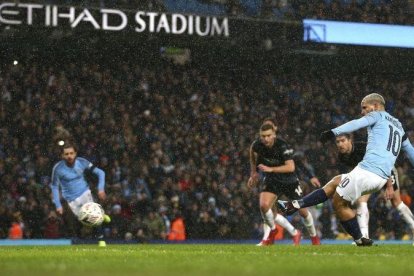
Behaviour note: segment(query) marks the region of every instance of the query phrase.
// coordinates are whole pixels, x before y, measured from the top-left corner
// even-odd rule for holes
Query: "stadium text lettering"
[[[44,24],[44,26],[56,27],[68,22],[71,28],[75,28],[81,25],[89,25],[97,30],[121,31],[127,28],[128,24],[128,16],[125,12],[115,9],[109,9],[89,10],[85,8],[79,11],[74,7],[61,7],[54,5],[46,5],[26,3],[2,3],[0,6],[0,24],[13,25],[22,25]],[[203,36],[229,36],[229,26],[227,18],[205,17],[191,15],[173,14],[139,11],[135,13],[134,21],[135,32],[141,33],[144,32],[174,34],[183,34]]]
[[[179,14],[173,14],[169,16],[166,14],[161,14],[154,12],[144,12],[140,11],[136,13],[135,19],[139,26],[135,28],[136,32],[144,32],[147,28],[147,22],[142,18],[147,17],[149,22],[149,32],[159,32],[162,30],[166,33],[180,34],[187,33],[191,35],[195,33],[200,36],[215,35],[220,35],[229,36],[228,20],[225,17],[220,24],[217,18],[213,17],[206,17],[204,21],[200,16],[196,16],[190,15],[186,16]],[[203,24],[204,22],[204,31],[203,28]]]

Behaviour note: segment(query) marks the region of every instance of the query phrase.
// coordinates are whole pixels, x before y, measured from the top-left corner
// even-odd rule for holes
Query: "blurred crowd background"
[[[323,145],[318,142],[320,132],[360,116],[360,100],[368,93],[377,92],[385,97],[388,111],[400,119],[414,142],[414,81],[403,65],[384,64],[390,67],[385,73],[371,72],[360,73],[365,68],[353,68],[352,61],[348,61],[348,70],[331,70],[331,66],[341,69],[341,63],[320,68],[312,57],[308,63],[286,59],[270,61],[274,66],[268,68],[257,62],[257,67],[241,62],[215,67],[214,61],[196,59],[180,66],[160,57],[134,60],[114,57],[102,63],[103,56],[61,60],[51,54],[49,60],[33,52],[15,62],[1,62],[0,68],[0,237],[35,238],[94,237],[91,229],[81,226],[65,204],[64,216],[57,215],[50,194],[50,177],[54,163],[60,160],[57,140],[74,139],[78,147],[78,155],[86,158],[106,172],[107,201],[101,203],[113,221],[105,227],[106,239],[145,241],[175,239],[172,229],[185,227],[186,239],[261,239],[262,223],[258,202],[259,188],[249,190],[246,185],[249,174],[249,146],[257,138],[262,119],[272,117],[278,123],[278,135],[294,146],[296,156],[324,183],[345,169],[338,165],[335,144]],[[411,1],[274,1],[240,0],[194,1],[187,5],[180,1],[74,1],[65,2],[77,5],[136,8],[164,11],[181,11],[182,7],[195,8],[194,13],[242,16],[271,19],[296,20],[307,17],[387,23],[410,24]],[[410,239],[412,234],[389,202],[385,201],[381,193],[377,193],[369,200],[371,236],[375,239]],[[311,209],[321,238],[346,238],[336,222],[330,201]],[[414,186],[412,182],[414,171],[402,155],[398,163],[402,200],[413,210]],[[313,191],[305,174],[298,171],[305,193]],[[299,230],[303,227],[298,216],[288,218]],[[224,8],[224,13],[214,10],[202,10],[199,6]],[[355,140],[366,140],[366,132],[356,132]],[[89,177],[90,187],[96,187],[95,178]]]
[[[112,217],[112,222],[106,229],[107,238],[123,239],[127,236],[144,240],[166,238],[173,221],[181,217],[184,221],[188,238],[235,239],[258,238],[261,234],[261,219],[258,207],[258,189],[248,191],[246,184],[249,174],[248,147],[257,136],[262,118],[271,117],[277,121],[279,129],[278,134],[294,146],[297,155],[324,183],[340,171],[333,143],[327,148],[318,142],[318,136],[321,131],[358,117],[360,98],[373,91],[383,94],[387,101],[387,110],[399,118],[409,131],[414,122],[414,81],[373,77],[325,75],[318,77],[305,73],[275,74],[268,72],[258,76],[241,71],[232,74],[207,72],[196,66],[177,66],[166,61],[157,68],[124,63],[106,68],[94,63],[70,64],[59,67],[49,67],[34,63],[4,67],[0,76],[1,97],[0,128],[0,236],[6,237],[13,221],[23,224],[24,238],[83,236],[89,234],[80,232],[79,225],[68,208],[63,217],[57,216],[50,198],[50,175],[53,164],[60,159],[57,141],[71,136],[77,142],[79,155],[88,159],[106,172],[106,189],[109,196],[103,207]],[[407,232],[396,211],[379,195],[370,200],[372,236],[401,237]],[[334,238],[338,233],[329,202],[313,209],[323,238]],[[402,158],[399,163],[401,190],[405,203],[412,209],[411,198],[414,193],[411,166]],[[308,179],[301,174],[305,190],[309,191]],[[365,133],[360,133],[354,139],[365,139]],[[299,217],[291,220],[300,227]],[[89,179],[93,188],[95,179]],[[413,132],[408,132],[414,142]]]

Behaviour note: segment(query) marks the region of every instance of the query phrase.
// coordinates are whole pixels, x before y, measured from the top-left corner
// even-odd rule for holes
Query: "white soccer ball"
[[[101,225],[104,219],[104,211],[101,205],[97,203],[93,202],[89,202],[81,206],[78,216],[78,220],[83,224],[87,226],[92,227]]]

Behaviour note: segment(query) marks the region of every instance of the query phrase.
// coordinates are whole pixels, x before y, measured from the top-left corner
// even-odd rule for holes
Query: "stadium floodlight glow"
[[[361,23],[321,20],[305,19],[303,20],[304,30],[304,41],[308,41],[321,43],[344,44],[389,47],[414,48],[414,26],[408,26],[384,24]]]

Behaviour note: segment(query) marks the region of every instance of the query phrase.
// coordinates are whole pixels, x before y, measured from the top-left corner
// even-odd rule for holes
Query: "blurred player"
[[[265,176],[262,180],[262,190],[260,194],[260,209],[264,223],[270,227],[270,233],[266,236],[266,232],[264,237],[259,245],[272,245],[276,234],[275,217],[272,210],[272,207],[278,196],[285,195],[291,199],[299,199],[302,193],[298,179],[295,173],[295,164],[293,160],[293,150],[284,140],[277,138],[274,125],[267,123],[260,126],[260,138],[254,141],[250,148],[250,164],[251,170],[250,177],[247,184],[251,188],[259,182],[259,174],[257,170],[263,172]],[[314,244],[319,244],[320,242],[315,229],[312,216],[306,209],[301,209],[300,214],[304,219],[304,223],[308,230]],[[294,243],[298,245],[302,234],[297,229],[294,238]]]
[[[98,196],[100,200],[105,200],[106,194],[104,189],[105,183],[105,175],[104,171],[94,166],[92,163],[85,159],[77,156],[77,152],[75,146],[69,143],[64,143],[62,140],[61,146],[62,160],[56,163],[52,172],[52,181],[51,185],[53,201],[56,207],[56,212],[61,215],[63,214],[63,210],[60,199],[59,187],[61,188],[62,196],[67,202],[74,215],[77,217],[81,206],[88,202],[93,202],[93,198],[88,184],[84,176],[87,169],[98,176]],[[104,218],[104,222],[108,223],[110,220],[109,216],[105,215]],[[100,241],[100,245],[104,247],[104,241]]]
[[[362,236],[355,214],[349,206],[354,203],[363,195],[371,193],[380,190],[386,183],[386,198],[391,199],[394,193],[391,178],[391,173],[395,162],[401,148],[407,155],[412,165],[414,165],[414,149],[404,131],[400,122],[394,117],[385,111],[385,101],[382,96],[376,93],[373,93],[366,96],[361,102],[362,118],[351,121],[334,129],[323,132],[321,136],[321,141],[325,142],[332,138],[366,127],[368,128],[368,141],[363,159],[350,173],[334,177],[323,189],[317,190],[310,194],[300,202],[290,202],[286,204],[279,202],[289,212],[301,207],[313,205],[327,200],[328,196],[333,195],[333,202],[336,213],[343,227],[354,239],[358,246],[371,246],[373,241]]]

